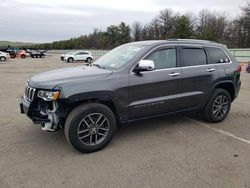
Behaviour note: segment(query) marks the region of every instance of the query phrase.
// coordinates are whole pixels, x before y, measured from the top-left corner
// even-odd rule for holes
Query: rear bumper
[[[239,91],[241,87],[241,81],[239,80],[236,85],[235,92],[235,98],[237,98],[239,93]]]

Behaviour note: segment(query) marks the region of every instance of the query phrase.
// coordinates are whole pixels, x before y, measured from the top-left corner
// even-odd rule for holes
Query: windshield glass
[[[129,62],[132,59],[142,51],[142,48],[143,50],[145,46],[143,46],[136,44],[128,44],[124,45],[117,47],[101,57],[94,62],[95,65],[97,65],[102,68],[114,70],[118,69]]]

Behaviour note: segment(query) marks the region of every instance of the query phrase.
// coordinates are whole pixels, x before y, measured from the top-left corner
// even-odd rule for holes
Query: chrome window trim
[[[160,45],[156,47],[151,50],[144,56],[138,61],[137,62],[135,66],[132,66],[132,68],[130,72],[132,75],[135,74],[133,71],[134,68],[138,65],[139,61],[144,59],[146,57],[152,52],[158,48],[165,47],[172,47],[183,46],[187,46],[191,48],[193,47],[191,46],[203,48],[208,47],[216,48],[222,50],[229,60],[229,62],[225,63],[217,63],[201,65],[188,66],[184,66],[172,68],[160,69],[149,71],[142,71],[142,73],[151,72],[153,72],[176,69],[181,68],[189,68],[206,66],[217,65],[221,65],[232,64],[232,60],[231,59],[223,48],[219,47],[217,47],[209,45],[203,46],[205,45],[197,44],[163,44],[165,45]]]

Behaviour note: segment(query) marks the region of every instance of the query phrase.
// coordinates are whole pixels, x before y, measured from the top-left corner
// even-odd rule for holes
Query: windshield
[[[145,46],[140,46],[137,44],[128,44],[124,45],[117,47],[101,57],[94,62],[94,65],[96,65],[102,68],[114,70],[118,69],[129,62],[132,59],[142,51],[142,48],[143,50]]]

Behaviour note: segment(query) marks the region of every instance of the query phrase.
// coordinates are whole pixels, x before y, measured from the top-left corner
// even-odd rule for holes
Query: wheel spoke
[[[90,115],[88,117],[90,120],[93,125],[94,123],[94,122]]]
[[[86,125],[89,129],[90,127],[90,126],[86,121],[84,117],[83,121]]]
[[[220,112],[220,111],[219,109],[216,113],[215,111],[215,116],[218,116]]]
[[[98,132],[97,133],[98,135],[103,136],[106,134]]]
[[[87,137],[91,135],[91,133],[88,134],[81,137],[78,138],[81,139],[82,139]]]
[[[78,132],[78,134],[84,133],[88,131],[89,131],[89,129],[85,129],[83,130]]]
[[[90,146],[92,142],[92,134],[90,134],[90,144],[89,142]]]
[[[98,125],[98,128],[102,127],[104,123],[107,119],[105,117],[104,119],[101,123],[101,124]]]
[[[100,114],[100,117],[97,119],[96,124],[98,124],[98,123],[103,116],[103,115]]]

